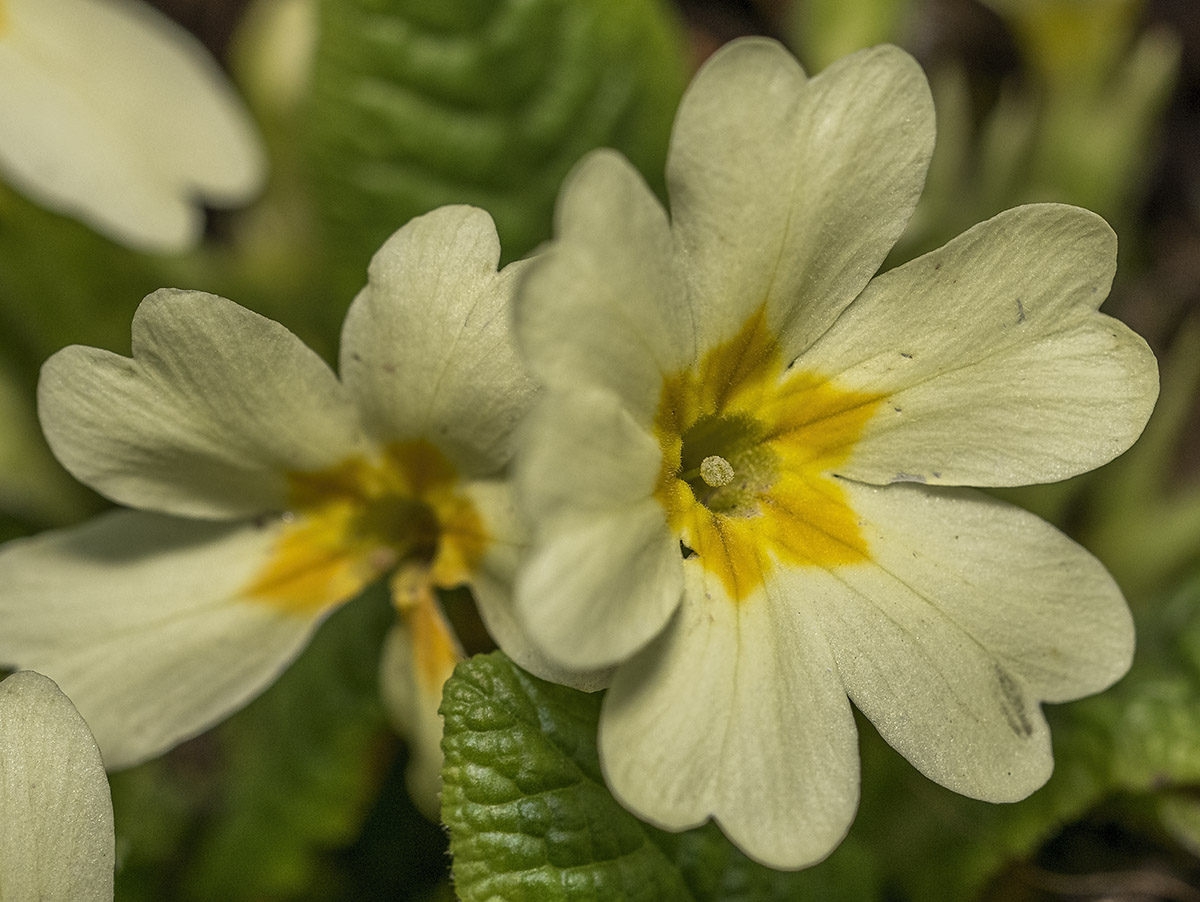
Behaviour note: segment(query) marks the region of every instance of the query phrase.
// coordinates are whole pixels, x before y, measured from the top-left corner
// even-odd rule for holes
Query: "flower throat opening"
[[[751,516],[758,513],[758,498],[770,489],[778,477],[779,467],[777,456],[764,442],[767,430],[752,417],[741,415],[709,415],[699,419],[682,434],[681,462],[678,477],[688,484],[698,502],[714,513],[730,516]]]
[[[319,610],[352,597],[394,567],[404,572],[402,583],[412,589],[418,580],[425,589],[463,585],[482,556],[489,540],[481,518],[451,464],[431,443],[421,439],[390,444],[378,458],[353,457],[326,470],[291,474],[291,511],[270,559],[245,589],[247,595],[297,612]]]
[[[842,390],[831,379],[786,362],[776,336],[769,330],[765,309],[760,307],[729,340],[708,348],[693,365],[664,377],[653,429],[663,456],[655,496],[663,506],[668,526],[677,535],[687,567],[700,568],[713,577],[734,603],[754,597],[777,566],[830,567],[866,561],[870,550],[836,473],[851,452],[882,397]]]

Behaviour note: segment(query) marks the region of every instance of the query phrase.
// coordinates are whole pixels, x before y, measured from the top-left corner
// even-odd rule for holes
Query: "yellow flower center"
[[[760,308],[734,338],[709,351],[696,367],[665,378],[654,427],[664,459],[656,493],[690,561],[718,577],[733,601],[744,601],[760,587],[777,564],[828,567],[867,560],[868,550],[857,521],[833,472],[846,460],[882,397],[840,390],[824,377],[788,366]]]
[[[287,524],[271,558],[246,589],[246,595],[299,614],[311,614],[347,600],[390,569],[399,568],[393,587],[393,600],[401,612],[412,606],[407,601],[423,596],[415,587],[422,581],[429,586],[452,587],[466,581],[489,543],[482,521],[471,500],[462,493],[454,466],[428,441],[416,440],[390,444],[378,459],[353,458],[325,471],[291,474],[291,508]]]

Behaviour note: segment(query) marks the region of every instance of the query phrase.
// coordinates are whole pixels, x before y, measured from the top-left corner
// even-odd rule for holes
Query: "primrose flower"
[[[45,207],[80,219],[112,239],[141,250],[181,251],[199,240],[204,223],[200,200],[220,206],[238,204],[260,190],[265,174],[264,156],[257,134],[241,102],[205,49],[187,32],[145,3],[128,0],[0,0],[0,175],[14,187]]]
[[[0,811],[0,898],[9,902],[109,902],[113,899],[115,847],[113,814],[109,787],[98,748],[85,722],[66,696],[47,678],[35,672],[18,672],[0,682]]]
[[[0,551],[0,661],[46,673],[67,692],[89,723],[110,769],[154,756],[228,715],[262,691],[302,648],[326,614],[387,574],[399,621],[386,641],[381,668],[383,698],[415,747],[410,783],[419,802],[432,803],[440,782],[440,691],[461,653],[433,592],[437,587],[471,586],[488,628],[525,667],[551,675],[513,633],[508,586],[520,537],[502,472],[512,452],[512,431],[531,399],[530,382],[516,354],[510,327],[511,288],[524,263],[496,271],[500,245],[490,217],[478,208],[446,207],[412,221],[389,240],[371,262],[368,283],[347,314],[341,343],[341,380],[287,329],[224,299],[198,292],[159,290],[144,301],[133,318],[132,359],[94,348],[69,347],[46,361],[39,387],[39,411],[50,446],[72,474],[130,510],[113,511],[81,526],[13,542]]]
[[[777,43],[751,38],[723,48],[699,72],[678,110],[667,166],[671,219],[629,164],[610,150],[588,156],[568,178],[559,201],[555,242],[531,266],[517,297],[517,340],[546,391],[529,420],[517,472],[518,494],[536,526],[530,556],[516,583],[517,611],[545,652],[565,667],[617,667],[599,719],[599,750],[609,788],[631,811],[669,830],[715,820],[748,855],[781,869],[806,866],[828,854],[848,829],[857,803],[859,765],[850,699],[924,775],[960,793],[994,802],[1021,799],[1042,784],[1052,769],[1051,747],[1039,703],[1070,700],[1106,687],[1127,670],[1134,641],[1130,616],[1119,589],[1097,561],[1055,529],[1024,511],[960,486],[1008,486],[1063,479],[1109,460],[1136,440],[1157,397],[1156,363],[1140,337],[1097,311],[1115,271],[1115,235],[1097,215],[1064,205],[1027,206],[1001,214],[924,257],[872,278],[914,210],[934,140],[933,107],[922,71],[904,52],[886,46],[847,57],[810,80]]]

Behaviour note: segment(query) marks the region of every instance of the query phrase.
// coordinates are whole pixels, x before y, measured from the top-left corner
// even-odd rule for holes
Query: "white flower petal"
[[[23,902],[111,902],[113,894],[115,847],[113,815],[109,787],[99,752],[85,722],[68,699],[47,677],[27,671],[14,674],[0,683],[0,845],[0,899]]]
[[[46,436],[56,456],[77,478],[122,504],[186,516],[222,518],[257,514],[287,507],[287,473],[330,467],[359,450],[359,420],[347,393],[319,357],[282,326],[220,297],[165,289],[148,296],[133,319],[133,359],[89,347],[73,346],[57,353],[44,364],[39,389],[39,412]]]
[[[1139,436],[1157,397],[1157,367],[1147,344],[1120,322],[1094,312],[1108,291],[1115,267],[1115,236],[1101,217],[1078,208],[1046,204],[1012,209],[966,232],[942,248],[877,278],[798,364],[805,369],[835,377],[840,388],[885,396],[840,473],[868,482],[914,481],[963,485],[1021,485],[1062,479],[1098,467],[1123,451]]]
[[[533,524],[540,524],[563,512],[604,511],[645,500],[653,494],[662,464],[662,450],[647,430],[636,422],[621,401],[604,388],[547,392],[528,419],[524,432],[524,446],[517,460],[517,480],[521,501]]]
[[[633,167],[617,153],[601,149],[585,158],[568,176],[561,191],[556,216],[557,241],[530,263],[517,306],[517,335],[533,372],[549,386],[594,385],[615,392],[643,424],[653,420],[664,373],[674,372],[695,357],[695,340],[691,309],[677,270],[665,212]]]
[[[261,188],[265,172],[264,152],[247,113],[211,57],[189,33],[145,4],[110,0],[5,0],[6,29],[0,36],[0,168],[22,190],[53,209],[76,215],[117,240],[150,251],[182,250],[199,239],[204,219],[195,205],[198,197],[220,204],[240,202]]]
[[[464,489],[483,519],[490,538],[487,549],[471,578],[470,586],[483,622],[496,644],[518,665],[540,678],[586,691],[594,691],[607,685],[611,675],[610,670],[594,671],[568,670],[553,662],[537,647],[516,615],[512,588],[520,557],[524,549],[524,529],[514,509],[509,483],[500,481],[481,481],[466,485]]]
[[[341,371],[347,387],[358,402],[371,435],[380,443],[424,436],[434,441],[468,477],[495,473],[512,455],[512,431],[530,402],[534,388],[516,352],[511,323],[514,282],[525,264],[517,263],[496,272],[501,249],[494,225],[486,211],[466,206],[447,206],[415,219],[395,233],[375,255],[370,265],[368,286],[357,297],[348,314],[342,334]]]
[[[1127,671],[1133,651],[1133,625],[1120,591],[1099,562],[1044,521],[1028,513],[974,492],[927,489],[915,486],[870,487],[848,483],[844,486],[870,546],[871,562],[833,571],[797,571],[804,595],[813,601],[851,698],[888,741],[928,777],[960,793],[990,801],[1011,801],[1026,797],[1048,778],[1052,765],[1049,737],[1038,702],[1069,700],[1104,689]]]
[[[698,565],[689,568],[688,594],[677,616],[657,641],[617,671],[602,710],[599,733],[600,758],[612,793],[638,815],[672,831],[689,828],[713,815],[729,838],[751,857],[777,868],[801,868],[827,856],[849,829],[858,800],[858,757],[853,716],[824,638],[804,616],[804,602],[791,597],[786,583],[772,584],[767,592],[740,603],[730,600],[717,579],[705,579]]]
[[[1120,589],[1097,558],[1052,526],[1031,513],[975,491],[896,486],[879,488],[846,483],[848,497],[863,526],[875,562],[929,600],[1025,683],[1039,699],[1056,703],[1076,699],[1106,689],[1128,670],[1134,646],[1133,621]]]
[[[230,525],[122,511],[101,516],[82,526],[9,543],[0,552],[0,622],[0,663],[47,673],[68,693],[91,727],[109,768],[125,767],[154,756],[223,719],[259,694],[303,648],[328,607],[296,611],[266,599],[248,599],[245,592],[270,558],[282,525]]]
[[[711,344],[731,337],[757,307],[765,303],[786,352],[797,355],[821,334],[872,277],[905,227],[919,197],[934,140],[934,114],[928,86],[918,64],[896,47],[880,47],[848,56],[809,81],[782,46],[762,38],[735,41],[716,53],[697,75],[681,103],[672,138],[667,170],[674,229],[705,322],[702,331]]]
[[[662,506],[652,497],[600,513],[589,512],[574,518],[559,518],[545,533],[518,576],[516,588],[518,618],[547,657],[569,670],[601,670],[626,658],[648,643],[662,628],[679,603],[683,587],[682,557],[678,539],[667,527]]]

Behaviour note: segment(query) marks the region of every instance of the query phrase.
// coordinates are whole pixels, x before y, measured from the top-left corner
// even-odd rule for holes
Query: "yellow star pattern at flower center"
[[[745,601],[761,586],[776,562],[816,566],[844,565],[867,559],[868,550],[857,520],[833,474],[847,456],[883,397],[839,390],[827,378],[786,365],[760,307],[732,339],[708,351],[697,366],[665,378],[654,427],[664,457],[656,495],[665,508],[669,524],[694,556],[689,559],[718,577],[733,601]]]
[[[293,512],[271,559],[248,586],[247,595],[304,614],[344,601],[394,566],[419,567],[431,586],[449,587],[463,583],[486,549],[488,538],[479,515],[470,499],[460,492],[456,470],[432,444],[423,440],[391,443],[377,461],[356,457],[321,472],[291,474]]]

